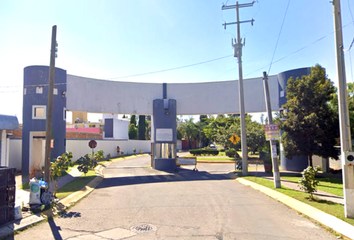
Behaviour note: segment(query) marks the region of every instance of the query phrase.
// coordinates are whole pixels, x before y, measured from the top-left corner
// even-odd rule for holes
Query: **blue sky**
[[[206,82],[238,79],[237,59],[232,56],[231,38],[236,37],[236,25],[229,25],[225,31],[222,22],[235,22],[235,10],[221,10],[222,4],[233,5],[236,1],[196,0],[181,0],[177,1],[161,0],[96,0],[24,1],[12,1],[0,0],[0,102],[0,114],[16,115],[22,123],[22,104],[23,68],[32,65],[49,65],[51,29],[54,24],[58,26],[57,37],[59,48],[56,66],[67,70],[68,74],[118,81],[153,82]],[[327,69],[328,77],[337,84],[334,41],[333,6],[329,1],[309,0],[291,0],[280,34],[280,30],[289,0],[257,0],[253,7],[240,9],[240,20],[255,19],[254,25],[247,23],[241,25],[241,36],[247,40],[243,52],[243,71],[245,79],[262,76],[263,71],[269,71],[271,76],[290,69],[314,66],[317,62]],[[354,20],[352,14],[354,10],[354,0],[341,0],[344,41],[344,48],[348,49],[354,37]],[[353,69],[354,55],[353,48],[345,52],[347,82],[353,82]],[[154,74],[144,74],[157,71],[181,67],[216,59],[221,59],[202,64]],[[271,68],[270,65],[279,34],[279,41]],[[138,74],[143,74],[136,77],[127,77]],[[239,1],[244,4],[250,1]]]

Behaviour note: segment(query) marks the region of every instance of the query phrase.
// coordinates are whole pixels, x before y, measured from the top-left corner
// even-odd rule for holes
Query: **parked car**
[[[213,143],[212,143],[208,146],[211,148],[216,148],[215,144]]]

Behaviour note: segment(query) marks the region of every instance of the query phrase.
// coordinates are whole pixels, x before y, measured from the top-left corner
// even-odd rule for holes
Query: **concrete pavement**
[[[330,215],[324,213],[299,201],[293,199],[275,191],[245,180],[238,177],[237,181],[247,186],[249,186],[260,191],[292,208],[296,211],[300,212],[308,216],[318,222],[349,238],[354,239],[354,227]],[[38,222],[43,221],[43,217],[39,215],[32,215],[14,223],[4,226],[0,228],[0,237],[10,233],[16,230],[19,230],[32,225]],[[94,181],[90,183],[86,190],[76,192],[61,201],[64,206],[69,206],[78,201],[91,192],[99,183],[102,179],[102,177],[97,177]],[[109,235],[118,232],[126,237],[132,233],[123,231],[125,229],[110,232],[104,231],[100,233],[104,235]],[[212,164],[213,166],[211,170],[215,173],[219,171],[224,171],[228,168],[224,164],[218,168],[217,164]],[[210,164],[206,165],[200,164],[198,166],[199,169],[209,168]],[[98,172],[102,173],[103,167],[99,166]],[[233,178],[233,174],[229,174],[229,178]],[[130,164],[126,164],[125,168],[129,167]],[[66,177],[67,181],[71,177]],[[106,176],[110,176],[108,172]]]

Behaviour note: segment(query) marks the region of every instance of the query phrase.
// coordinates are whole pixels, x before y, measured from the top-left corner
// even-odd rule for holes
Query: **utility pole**
[[[271,139],[270,141],[271,149],[272,162],[274,179],[275,188],[281,188],[281,184],[280,177],[279,168],[277,158],[276,144],[276,140]],[[269,124],[273,124],[272,115],[271,105],[269,93],[268,78],[267,72],[263,72],[263,79],[265,98],[266,108],[268,116],[268,122]]]
[[[242,40],[240,36],[240,24],[249,22],[253,25],[254,20],[253,19],[245,21],[239,21],[239,8],[248,7],[253,7],[254,1],[251,3],[239,4],[237,1],[235,5],[228,5],[230,6],[224,5],[222,6],[222,10],[236,9],[236,22],[226,23],[223,24],[224,28],[228,25],[237,24],[237,40],[232,38],[232,45],[234,49],[234,57],[238,57],[239,80],[239,97],[241,128],[241,140],[242,162],[242,172],[244,176],[248,176],[248,164],[247,141],[246,137],[245,118],[244,95],[243,85],[242,62]]]
[[[350,127],[349,115],[347,99],[347,88],[345,67],[344,56],[344,51],[342,28],[341,15],[340,0],[333,0],[334,18],[335,37],[336,51],[337,67],[338,77],[338,91],[339,89],[338,98],[339,115],[340,127],[341,151],[342,172],[343,182],[344,207],[345,218],[354,218],[354,167],[352,164],[348,164],[347,160],[347,156],[353,155],[352,150]]]
[[[53,107],[53,92],[54,88],[55,68],[56,46],[57,46],[56,41],[56,35],[57,27],[55,24],[52,28],[51,50],[50,57],[49,77],[48,92],[48,100],[46,114],[46,134],[45,157],[45,173],[44,177],[45,181],[49,183],[50,179],[50,175],[51,153],[51,147],[52,129]]]

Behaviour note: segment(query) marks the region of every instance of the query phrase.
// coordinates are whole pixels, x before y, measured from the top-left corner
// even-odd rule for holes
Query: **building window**
[[[58,95],[58,89],[56,88],[53,89],[53,94],[56,95]]]
[[[23,94],[26,95],[27,89],[25,88],[24,87]]]
[[[46,106],[40,105],[36,105],[32,106],[32,119],[46,119]]]
[[[36,87],[36,93],[39,94],[43,94],[43,87]]]

